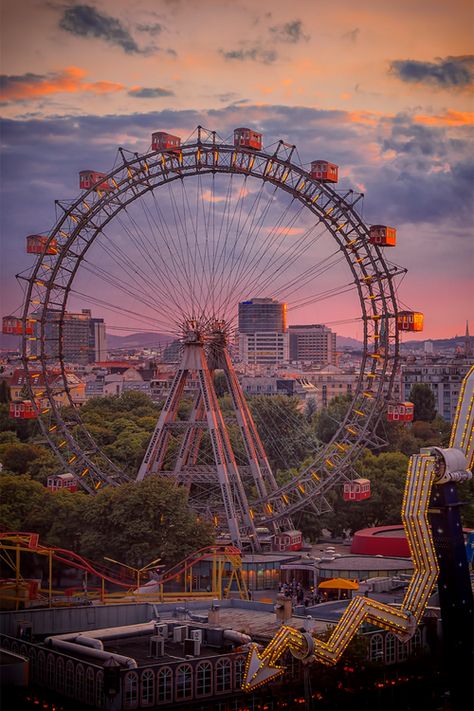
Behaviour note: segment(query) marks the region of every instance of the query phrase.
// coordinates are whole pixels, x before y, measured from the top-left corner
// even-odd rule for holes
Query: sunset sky
[[[205,0],[101,0],[78,4],[56,0],[4,0],[2,5],[0,107],[2,117],[2,214],[0,218],[2,246],[2,316],[18,309],[23,295],[13,275],[31,266],[33,256],[25,254],[25,235],[49,230],[55,222],[54,200],[78,196],[78,171],[87,167],[107,171],[113,167],[118,146],[145,153],[153,130],[167,130],[186,139],[199,123],[228,137],[235,126],[250,126],[263,132],[265,146],[281,138],[297,146],[302,163],[323,157],[340,165],[341,185],[364,192],[364,220],[397,226],[398,244],[389,259],[410,269],[399,291],[404,303],[426,315],[425,339],[463,334],[467,318],[474,332],[473,145],[473,12],[470,0],[369,1],[323,0],[232,2]],[[335,329],[343,335],[358,336],[353,327]],[[297,319],[315,320],[310,310]]]

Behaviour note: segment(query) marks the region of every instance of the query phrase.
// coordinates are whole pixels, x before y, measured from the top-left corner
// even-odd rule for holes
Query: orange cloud
[[[86,72],[78,67],[70,66],[60,72],[47,75],[26,74],[18,76],[2,76],[0,100],[5,101],[17,101],[26,100],[58,93],[72,93],[87,92],[99,95],[119,91],[125,88],[122,84],[104,81],[90,83],[85,81]]]
[[[461,126],[474,124],[474,112],[447,110],[444,114],[436,115],[415,115],[414,120],[415,122],[427,125],[444,126]]]

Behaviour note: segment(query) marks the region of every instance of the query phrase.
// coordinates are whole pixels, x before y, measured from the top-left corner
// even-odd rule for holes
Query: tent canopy
[[[335,589],[358,590],[359,588],[358,582],[339,578],[335,578],[333,579],[327,580],[320,583],[318,587],[324,589]]]

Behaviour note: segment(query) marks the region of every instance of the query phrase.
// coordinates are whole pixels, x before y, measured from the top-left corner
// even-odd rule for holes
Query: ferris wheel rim
[[[350,192],[343,196],[329,186],[311,178],[305,169],[275,154],[241,148],[226,144],[199,142],[181,145],[186,157],[195,156],[195,168],[178,168],[179,172],[169,169],[167,175],[162,171],[163,180],[152,186],[147,184],[143,177],[143,165],[149,164],[149,171],[159,162],[163,165],[168,161],[178,160],[166,151],[152,151],[142,155],[134,154],[134,158],[116,167],[105,176],[107,180],[114,180],[118,190],[110,197],[106,193],[93,203],[93,215],[87,215],[83,223],[75,217],[77,227],[67,234],[67,240],[59,251],[50,280],[44,283],[46,299],[42,305],[43,313],[48,309],[53,291],[58,288],[54,281],[68,255],[69,250],[80,238],[80,231],[119,195],[125,194],[131,190],[133,194],[105,219],[95,231],[83,252],[79,254],[66,286],[62,286],[64,296],[61,306],[59,325],[60,335],[71,286],[85,255],[105,225],[117,216],[129,204],[142,197],[144,193],[175,181],[210,173],[229,173],[250,176],[271,183],[296,198],[321,220],[338,245],[346,260],[353,275],[358,276],[350,257],[351,253],[356,259],[357,251],[348,249],[341,236],[346,234],[328,214],[324,215],[316,202],[308,203],[308,194],[312,200],[316,191],[333,204],[332,213],[336,205],[340,213],[347,217],[360,242],[358,249],[364,248],[366,257],[376,273],[382,272],[384,276],[374,277],[369,275],[372,280],[386,281],[387,291],[381,288],[383,313],[377,312],[374,298],[366,303],[360,278],[355,279],[363,321],[363,354],[359,376],[350,409],[333,439],[323,450],[323,454],[328,452],[332,444],[350,419],[352,408],[363,386],[363,375],[369,355],[369,328],[372,309],[375,324],[375,316],[385,322],[388,331],[390,319],[396,319],[397,305],[393,281],[395,272],[388,267],[379,247],[369,243],[367,227],[352,205],[346,199]],[[91,452],[85,453],[80,450],[60,415],[51,390],[45,377],[47,395],[55,420],[66,438],[66,444],[83,463],[94,465],[91,454],[103,454],[84,425],[75,407],[76,422],[91,440]],[[383,377],[379,378],[379,386],[372,399],[378,403],[385,402],[384,388],[390,393],[398,357],[398,330],[395,325],[391,337],[392,354],[385,353]],[[71,221],[81,204],[86,204],[89,197],[96,198],[95,190],[91,188],[66,208],[59,203],[64,213],[49,234],[49,241],[58,237],[63,227]],[[209,155],[216,150],[221,154],[242,156],[248,163],[245,169],[235,164],[225,165],[217,163],[203,165],[200,161],[203,154]],[[30,311],[34,286],[38,284],[41,266],[47,255],[39,256],[28,283],[23,316],[24,324]],[[116,485],[127,478],[107,457],[104,462],[112,469],[113,476],[102,475],[105,482]],[[28,355],[26,338],[24,336],[22,356],[30,391],[33,396],[30,374],[31,360]],[[292,172],[316,189],[311,193],[287,182],[288,177]],[[66,369],[61,345],[59,359],[64,388],[70,404],[74,407],[67,381]],[[47,371],[48,363],[44,351],[44,319],[41,325],[41,353],[36,362],[40,362],[43,373]],[[375,427],[372,416],[359,433],[362,444],[367,442],[366,429]],[[76,462],[63,458],[52,436],[44,432],[58,455],[69,467]],[[343,456],[340,466],[342,471],[349,460],[353,461],[356,446]],[[266,163],[263,174],[254,171],[254,164],[259,161]],[[278,488],[278,496],[285,493],[291,485]],[[139,186],[145,185],[142,191],[133,192]],[[276,176],[278,170],[282,170],[279,180]],[[383,408],[379,407],[378,421]],[[122,176],[125,168],[127,172],[127,177]],[[115,180],[117,176],[122,179],[119,183]],[[39,418],[42,428],[44,422]],[[285,181],[280,179],[286,174]],[[392,308],[388,308],[389,301]]]

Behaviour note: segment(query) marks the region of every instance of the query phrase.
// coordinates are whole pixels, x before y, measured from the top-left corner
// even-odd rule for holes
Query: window
[[[82,664],[78,664],[76,668],[75,677],[75,697],[80,700],[83,700],[84,694],[84,669]]]
[[[66,667],[65,682],[64,691],[67,696],[74,696],[74,663],[70,660],[66,663]]]
[[[422,637],[421,630],[417,629],[411,641],[412,645],[412,650],[411,648],[412,653],[416,653],[421,651],[422,645]]]
[[[155,679],[153,670],[147,669],[141,674],[141,706],[149,706],[153,705],[154,699],[154,685]]]
[[[245,661],[246,661],[244,657],[237,657],[234,662],[234,685],[235,689],[241,689],[243,681],[245,669]]]
[[[231,660],[227,658],[220,658],[216,663],[216,693],[228,691],[231,689]]]
[[[100,708],[102,708],[105,706],[104,685],[103,681],[104,679],[103,671],[98,671],[96,677],[96,700],[95,705]]]
[[[63,692],[64,686],[64,661],[62,657],[58,657],[56,664],[56,688],[58,692]]]
[[[211,662],[206,661],[198,663],[196,670],[196,696],[204,696],[212,694],[212,666]]]
[[[408,658],[407,657],[409,650],[409,642],[403,643],[399,642],[398,647],[398,661],[404,661]]]
[[[29,651],[29,662],[30,676],[31,680],[35,680],[36,678],[36,671],[37,673],[36,664],[36,651],[32,646]]]
[[[173,675],[172,669],[168,667],[164,667],[159,670],[157,677],[157,703],[161,703],[168,702],[172,701],[173,697],[172,685]]]
[[[40,684],[44,681],[45,665],[45,655],[43,652],[39,652],[38,656],[37,675],[37,680]]]
[[[137,708],[138,704],[138,674],[135,672],[127,672],[124,679],[124,708],[128,709],[133,708]]]
[[[86,672],[85,689],[85,702],[90,705],[93,705],[95,700],[95,676],[94,671],[92,667],[88,667]]]
[[[391,633],[387,633],[385,641],[385,660],[386,664],[393,664],[396,660],[396,637]]]
[[[370,645],[370,661],[383,661],[383,636],[380,634],[375,634],[371,636]]]
[[[54,689],[55,685],[55,658],[53,654],[49,654],[47,658],[46,668],[47,676],[47,683],[49,688]]]
[[[184,664],[177,667],[176,678],[176,700],[192,698],[192,667],[188,664]]]

